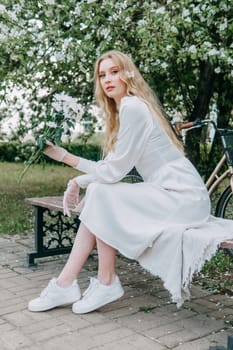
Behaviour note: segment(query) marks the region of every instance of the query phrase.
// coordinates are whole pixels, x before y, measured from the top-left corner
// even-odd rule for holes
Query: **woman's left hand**
[[[46,141],[46,147],[43,152],[44,154],[53,159],[59,162],[62,162],[64,158],[68,153],[67,150],[66,150],[63,148],[53,144],[52,142],[48,141]]]
[[[64,215],[71,216],[69,206],[71,204],[78,205],[79,201],[79,194],[80,188],[79,186],[74,179],[68,182],[68,185],[66,191],[64,192],[63,203],[63,211]]]

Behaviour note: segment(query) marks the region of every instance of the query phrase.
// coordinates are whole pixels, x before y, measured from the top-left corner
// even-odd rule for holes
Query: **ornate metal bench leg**
[[[34,226],[34,230],[35,248],[35,252],[29,253],[28,256],[28,266],[31,267],[36,267],[37,265],[34,261],[34,259],[40,257],[42,253],[43,249],[43,214],[45,210],[44,208],[36,206],[34,206],[35,221]]]
[[[228,336],[228,344],[227,347],[228,345],[227,350],[233,350],[233,334],[232,336]]]
[[[233,336],[228,336],[227,349],[223,346],[212,346],[208,349],[211,350],[233,350]]]
[[[34,206],[35,210],[35,225],[34,229],[35,241],[35,252],[29,253],[28,256],[28,267],[35,267],[36,265],[34,261],[37,258],[65,254],[69,253],[71,251],[73,243],[73,238],[76,234],[80,223],[78,216],[70,217],[72,218],[65,217],[61,211],[56,211],[45,208],[38,206]]]

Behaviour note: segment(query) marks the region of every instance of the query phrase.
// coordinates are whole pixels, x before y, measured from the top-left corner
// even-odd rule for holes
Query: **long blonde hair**
[[[94,75],[95,85],[95,98],[101,109],[103,110],[106,121],[106,126],[104,148],[104,153],[114,149],[114,145],[116,141],[117,135],[119,128],[119,122],[117,106],[114,100],[106,95],[101,87],[99,75],[99,66],[102,61],[109,58],[113,60],[116,65],[120,67],[120,79],[126,84],[127,90],[127,95],[132,96],[136,96],[146,103],[151,111],[152,111],[154,116],[159,119],[161,125],[173,143],[179,150],[183,151],[183,146],[181,142],[177,137],[170,124],[156,95],[145,81],[133,62],[127,55],[119,51],[113,50],[101,55],[96,62]]]

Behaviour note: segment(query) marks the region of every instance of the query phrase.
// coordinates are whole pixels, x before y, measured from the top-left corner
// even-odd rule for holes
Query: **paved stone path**
[[[160,279],[154,278],[139,267],[137,263],[118,257],[118,272],[126,293],[121,300],[110,304],[95,312],[81,316],[72,314],[70,306],[55,309],[48,312],[38,313],[32,313],[27,310],[27,304],[30,299],[36,297],[43,287],[47,285],[48,281],[59,273],[67,257],[39,259],[37,269],[31,269],[26,266],[26,254],[34,249],[31,235],[16,236],[0,236],[0,350],[98,350],[163,350],[167,349],[184,350],[208,350],[210,346],[219,345],[227,347],[227,336],[233,334],[233,327],[227,326],[227,321],[233,321],[233,298],[221,295],[215,295],[203,290],[198,285],[193,285],[191,290],[193,298],[177,311],[176,305],[169,303],[169,295],[162,285]],[[89,277],[96,275],[97,261],[95,253],[92,258],[88,260],[79,279],[81,290],[87,288]]]

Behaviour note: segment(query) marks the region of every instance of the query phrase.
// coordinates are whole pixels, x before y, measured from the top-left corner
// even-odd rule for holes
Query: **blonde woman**
[[[200,269],[206,259],[211,257],[222,240],[233,237],[233,223],[217,222],[210,216],[210,200],[202,179],[189,161],[184,155],[182,145],[173,132],[155,95],[144,80],[132,61],[127,55],[117,51],[110,51],[101,56],[96,62],[95,73],[95,97],[106,119],[106,126],[104,150],[105,158],[97,162],[91,161],[69,153],[64,149],[48,142],[45,154],[54,159],[75,168],[84,173],[70,181],[64,195],[64,213],[69,215],[69,205],[73,202],[77,204],[79,200],[79,188],[86,188],[85,202],[80,217],[81,223],[70,255],[65,266],[58,277],[52,279],[39,297],[29,302],[29,311],[43,311],[67,304],[73,304],[72,311],[77,314],[88,313],[120,298],[124,292],[115,269],[116,251],[131,259],[136,259],[142,266],[153,274],[161,277],[173,300],[180,307],[189,293],[188,288],[194,272]],[[78,276],[87,258],[96,245],[98,253],[98,273],[96,278],[91,278],[89,287],[82,295],[77,281]],[[129,184],[121,181],[134,166],[145,181],[139,183]],[[196,233],[198,243],[192,244]]]

